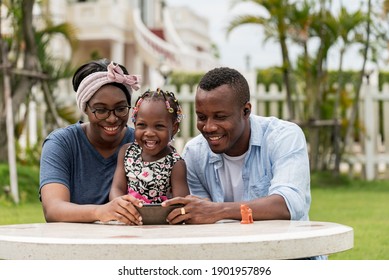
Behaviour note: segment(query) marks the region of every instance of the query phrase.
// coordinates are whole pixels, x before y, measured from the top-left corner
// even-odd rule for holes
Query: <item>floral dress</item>
[[[127,180],[128,193],[141,200],[147,203],[161,203],[165,200],[172,197],[172,193],[170,181],[171,171],[174,165],[177,161],[182,160],[181,156],[176,152],[175,148],[171,146],[173,151],[165,157],[153,162],[144,162],[141,156],[142,148],[136,143],[131,144],[125,152],[124,163],[125,172]]]

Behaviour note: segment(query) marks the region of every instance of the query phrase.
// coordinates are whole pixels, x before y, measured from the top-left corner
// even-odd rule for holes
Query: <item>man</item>
[[[185,222],[189,224],[214,223],[223,219],[241,220],[240,205],[244,203],[252,209],[253,220],[283,219],[288,220],[308,220],[308,215],[311,199],[310,192],[310,170],[305,137],[302,131],[296,124],[271,117],[256,116],[251,114],[250,93],[247,81],[238,71],[225,67],[210,70],[201,80],[196,91],[195,105],[197,117],[197,127],[201,134],[188,142],[183,151],[183,156],[187,164],[188,182],[192,195],[184,198],[174,198],[164,203],[164,205],[179,203],[185,204],[183,208],[173,210],[168,217],[169,222],[173,224]]]

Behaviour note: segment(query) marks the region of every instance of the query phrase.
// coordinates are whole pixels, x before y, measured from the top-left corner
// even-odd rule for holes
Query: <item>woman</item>
[[[141,219],[133,204],[139,205],[140,201],[129,195],[125,195],[108,202],[108,197],[116,165],[118,152],[121,146],[126,143],[134,141],[134,132],[132,128],[127,127],[132,91],[139,89],[140,76],[129,75],[125,67],[114,63],[106,59],[93,61],[81,66],[75,73],[73,79],[73,87],[76,92],[77,104],[81,111],[87,115],[89,122],[81,122],[56,130],[49,135],[44,142],[42,150],[40,176],[40,195],[45,217],[47,222],[87,222],[116,220],[128,224],[139,224]]]

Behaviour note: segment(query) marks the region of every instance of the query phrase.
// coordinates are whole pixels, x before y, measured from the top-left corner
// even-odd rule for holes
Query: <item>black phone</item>
[[[143,206],[141,207],[136,207],[142,218],[143,225],[155,225],[168,224],[167,220],[166,219],[168,215],[173,209],[182,207],[185,205],[181,204],[176,204],[165,207],[162,207],[161,204],[143,204]]]

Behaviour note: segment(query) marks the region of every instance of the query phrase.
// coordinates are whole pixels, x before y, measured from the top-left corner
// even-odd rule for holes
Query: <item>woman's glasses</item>
[[[98,120],[104,120],[110,117],[112,111],[116,117],[121,118],[127,116],[131,107],[129,106],[120,106],[113,109],[101,108],[92,108],[87,102],[87,105]]]

